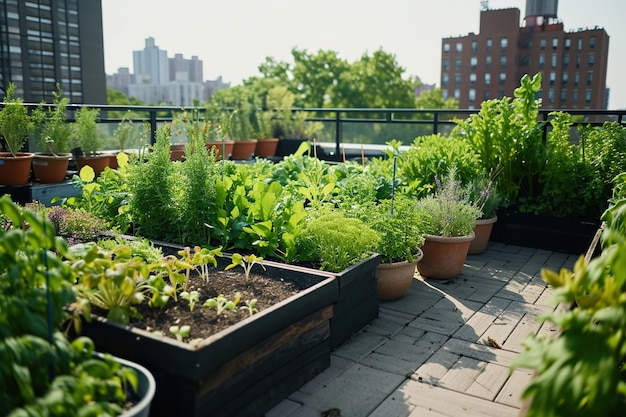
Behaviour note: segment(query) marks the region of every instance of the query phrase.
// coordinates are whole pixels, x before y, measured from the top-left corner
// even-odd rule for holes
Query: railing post
[[[150,142],[153,146],[154,145],[156,141],[157,120],[156,110],[152,109],[149,113],[150,117],[150,131],[151,133],[150,138]]]
[[[342,153],[341,150],[341,146],[343,139],[343,125],[341,117],[340,111],[336,111],[335,116],[335,126],[336,148],[335,153],[337,161],[341,161],[341,157]]]
[[[439,133],[438,130],[439,116],[439,112],[434,112],[433,115],[433,134],[435,135]]]

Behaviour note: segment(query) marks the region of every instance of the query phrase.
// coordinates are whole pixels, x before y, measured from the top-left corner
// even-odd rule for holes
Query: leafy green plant
[[[117,140],[119,145],[119,151],[124,152],[129,146],[133,146],[137,148],[142,148],[145,141],[149,136],[150,128],[148,124],[140,124],[134,123],[127,113],[118,125],[113,134]]]
[[[257,299],[250,299],[252,300],[247,300],[245,301],[245,305],[241,306],[240,309],[248,311],[249,315],[252,316],[260,311],[258,309],[256,306],[257,302]]]
[[[69,99],[63,96],[63,92],[57,83],[57,90],[53,93],[54,97],[53,102],[54,106],[49,107],[45,111],[42,103],[34,110],[32,114],[35,125],[34,131],[39,138],[39,146],[43,153],[56,156],[60,153],[68,153],[70,150],[70,137],[72,133],[71,126],[67,121],[66,108],[69,103]]]
[[[93,155],[103,146],[103,141],[98,131],[97,122],[100,114],[100,110],[96,108],[82,107],[76,112],[76,116],[74,124],[74,137],[76,142],[80,147],[83,153],[88,156]]]
[[[97,217],[90,212],[80,209],[67,208],[60,206],[53,206],[48,213],[48,217],[54,226],[58,235],[64,237],[70,245],[92,241],[99,239],[104,232],[109,230],[105,221]]]
[[[525,350],[512,364],[513,368],[523,367],[535,370],[536,375],[525,388],[523,396],[532,398],[528,416],[553,416],[574,415],[613,416],[626,414],[626,373],[624,369],[626,354],[626,304],[623,299],[626,292],[626,269],[623,264],[626,257],[626,174],[620,174],[617,178],[611,205],[602,216],[605,226],[601,239],[602,253],[588,262],[582,255],[574,266],[573,271],[564,268],[559,271],[542,270],[542,277],[554,290],[555,303],[574,306],[569,309],[559,309],[543,316],[542,321],[550,322],[560,330],[554,337],[530,335],[524,342]]]
[[[463,198],[481,210],[481,214],[480,218],[485,219],[489,219],[495,217],[499,208],[502,203],[502,198],[493,180],[492,180],[485,174],[481,174],[470,181],[464,188],[462,192]]]
[[[215,267],[217,266],[217,262],[216,257],[222,256],[221,247],[212,249],[204,248],[195,245],[192,252],[190,247],[186,247],[178,252],[181,262],[180,264],[186,271],[184,290],[186,291],[192,268],[196,270],[204,280],[209,280],[209,273],[208,268],[209,264]]]
[[[426,215],[430,216],[425,232],[426,234],[446,237],[467,236],[472,232],[477,220],[481,214],[481,210],[471,203],[463,198],[463,192],[460,180],[457,179],[455,170],[453,167],[440,182],[440,184],[435,193],[419,199],[416,204],[416,209]]]
[[[224,311],[235,311],[240,299],[240,293],[236,293],[233,300],[228,300],[223,294],[219,294],[217,297],[209,298],[204,302],[203,306],[216,309],[216,313],[219,317]]]
[[[263,262],[263,258],[257,256],[253,254],[243,256],[238,253],[233,253],[231,257],[231,264],[225,267],[225,270],[229,270],[238,266],[243,268],[246,280],[249,280],[252,267],[256,264],[260,265],[264,270],[266,269],[262,262]]]
[[[23,147],[27,140],[28,134],[32,131],[34,124],[32,119],[23,103],[23,99],[14,97],[16,85],[10,82],[6,90],[4,101],[4,105],[0,111],[0,136],[4,137],[7,146],[9,151],[14,158]]]
[[[186,292],[188,291],[184,291],[180,293],[181,300],[182,299],[188,301],[189,305],[190,311],[193,311],[194,308],[196,303],[199,302],[199,293],[198,291],[194,291]]]
[[[174,325],[169,328],[170,333],[171,333],[175,336],[177,340],[182,342],[184,338],[185,338],[189,337],[191,329],[189,325],[181,325],[183,326]]]

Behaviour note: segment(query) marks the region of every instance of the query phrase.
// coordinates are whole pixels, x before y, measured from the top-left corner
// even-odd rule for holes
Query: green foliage
[[[231,257],[231,263],[224,270],[228,270],[239,266],[243,268],[246,280],[249,280],[252,267],[256,264],[259,264],[264,270],[266,269],[263,263],[263,258],[257,256],[253,254],[243,256],[238,253],[233,253]]]
[[[320,269],[335,272],[339,272],[367,258],[370,252],[376,248],[379,240],[377,233],[360,220],[356,218],[350,218],[339,212],[327,212],[308,220],[304,227],[296,236],[296,243],[300,260],[307,261],[321,262]]]
[[[54,226],[57,235],[66,239],[70,245],[97,240],[105,232],[109,230],[105,221],[92,213],[81,209],[66,208],[60,206],[56,206],[49,209],[47,216]]]
[[[542,270],[542,277],[554,290],[555,302],[567,305],[574,305],[572,309],[559,309],[541,318],[558,327],[560,331],[554,337],[530,335],[524,343],[526,349],[512,364],[513,368],[523,367],[535,370],[538,374],[525,388],[523,396],[533,398],[528,416],[613,416],[626,414],[626,374],[624,370],[624,359],[626,355],[626,268],[623,263],[626,258],[626,187],[626,174],[621,174],[616,180],[612,204],[601,217],[606,226],[601,238],[602,253],[588,262],[581,256],[572,271],[565,269],[558,271]]]
[[[63,97],[63,92],[57,83],[57,91],[53,92],[54,98],[53,102],[54,106],[48,107],[46,111],[41,103],[32,113],[33,119],[35,123],[34,134],[38,140],[40,149],[45,153],[56,155],[60,153],[66,153],[70,152],[70,137],[72,133],[71,126],[67,121],[66,109],[70,99]]]
[[[171,333],[175,336],[177,340],[182,342],[184,338],[186,338],[190,336],[190,330],[191,330],[189,325],[185,325],[181,326],[174,325],[169,328],[170,333]]]
[[[318,122],[310,122],[306,121],[307,115],[302,112],[294,111],[294,106],[295,96],[286,86],[276,86],[268,91],[266,100],[268,109],[271,113],[271,117],[273,121],[273,136],[282,139],[313,139],[318,132],[322,129],[322,125]]]
[[[484,172],[471,180],[466,185],[462,191],[463,198],[481,210],[481,219],[487,219],[495,217],[499,208],[502,203],[502,198],[493,180],[491,180]]]
[[[215,308],[216,312],[218,316],[227,311],[234,311],[239,303],[240,299],[240,293],[236,293],[233,300],[230,300],[220,293],[217,297],[210,298],[206,300],[203,306],[211,308]]]
[[[85,155],[92,155],[96,153],[96,151],[100,150],[104,143],[98,131],[97,121],[99,120],[100,109],[85,107],[81,107],[76,113],[76,119],[73,125],[74,131],[73,133],[76,144],[81,147],[82,151]]]
[[[32,131],[34,124],[32,119],[23,103],[23,99],[14,97],[16,85],[9,82],[4,99],[4,104],[0,112],[0,136],[4,137],[9,152],[15,157],[22,148],[26,142],[28,134]]]
[[[147,123],[141,124],[134,123],[130,116],[133,114],[129,111],[118,125],[113,134],[117,140],[119,145],[119,150],[122,152],[129,148],[142,149],[146,144],[146,140],[149,138],[150,128]]]
[[[472,232],[477,220],[481,214],[481,210],[464,198],[461,183],[457,178],[455,168],[449,170],[447,174],[441,181],[434,194],[431,194],[418,200],[416,206],[417,210],[425,216],[430,216],[425,232],[427,234],[445,237],[450,237],[467,236]]]

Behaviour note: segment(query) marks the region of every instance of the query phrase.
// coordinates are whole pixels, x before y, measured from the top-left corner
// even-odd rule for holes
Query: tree
[[[303,107],[316,107],[321,108],[329,105],[332,92],[342,75],[350,69],[350,64],[345,60],[338,57],[337,52],[320,50],[315,54],[310,54],[305,50],[299,50],[295,48],[291,50],[295,64],[293,70],[293,78],[297,91],[297,95],[302,96]]]

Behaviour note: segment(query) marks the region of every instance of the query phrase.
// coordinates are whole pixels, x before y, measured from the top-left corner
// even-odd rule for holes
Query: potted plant
[[[134,123],[127,115],[119,123],[113,133],[114,138],[118,141],[118,150],[109,155],[110,159],[109,166],[113,169],[118,169],[117,154],[121,152],[127,152],[129,148],[135,149],[140,153],[145,150],[145,142],[149,135],[149,126],[147,123],[143,124]]]
[[[48,106],[46,111],[41,103],[33,112],[33,119],[35,123],[35,130],[41,152],[35,153],[32,164],[34,177],[41,183],[60,183],[66,178],[67,171],[71,157],[70,146],[71,127],[66,120],[66,108],[70,99],[63,97],[63,92],[58,85],[54,95],[53,106]]]
[[[31,162],[33,157],[33,153],[25,152],[20,152],[27,141],[27,137],[31,132],[34,126],[32,118],[28,113],[28,109],[24,105],[22,99],[14,97],[16,85],[9,82],[6,92],[2,109],[0,111],[0,135],[4,138],[6,147],[9,152],[0,152],[0,184],[14,186],[23,185],[29,182]]]
[[[257,139],[253,137],[254,133],[252,128],[251,119],[253,114],[256,114],[256,107],[248,101],[243,101],[233,110],[230,116],[228,126],[228,135],[234,142],[232,157],[236,160],[246,160],[251,158],[254,154],[256,147]]]
[[[76,295],[72,288],[76,278],[69,264],[62,259],[69,254],[67,242],[55,236],[53,225],[36,213],[20,208],[6,195],[0,198],[0,213],[7,226],[1,229],[0,250],[4,255],[0,259],[0,307],[3,318],[3,329],[0,335],[0,396],[0,415],[100,415],[147,416],[155,389],[154,378],[145,368],[115,359],[109,354],[96,355],[93,342],[85,336],[71,341],[59,330],[67,315],[65,307],[74,302]],[[140,396],[133,408],[124,412],[125,406],[134,391]]]
[[[430,217],[425,233],[425,242],[422,248],[424,255],[421,261],[417,263],[417,268],[422,277],[438,279],[449,279],[455,277],[462,271],[471,240],[475,238],[473,230],[481,212],[479,208],[463,198],[460,181],[456,177],[456,171],[453,166],[441,181],[434,193],[420,199],[416,203],[417,210]]]
[[[255,126],[256,136],[258,139],[255,150],[255,156],[267,158],[275,155],[279,140],[278,138],[274,136],[274,132],[272,128],[272,116],[270,112],[260,110],[256,112],[254,127]]]
[[[378,300],[383,301],[390,301],[402,298],[412,283],[415,274],[417,263],[424,257],[420,247],[424,244],[424,232],[428,218],[415,209],[415,204],[413,200],[405,197],[395,197],[397,198],[368,203],[357,210],[358,216],[373,230],[377,233],[380,239],[374,250],[380,255],[381,261],[376,270]]]
[[[497,211],[502,203],[502,198],[494,182],[485,174],[472,179],[465,189],[465,198],[481,210],[481,215],[476,221],[476,225],[474,228],[475,237],[471,242],[468,250],[468,254],[478,254],[482,253],[486,250],[494,224],[497,220]]]
[[[88,165],[93,168],[96,176],[100,174],[109,164],[110,159],[109,155],[97,153],[103,145],[103,141],[99,133],[97,123],[99,116],[100,110],[95,108],[81,107],[76,113],[76,119],[73,126],[73,133],[75,142],[80,146],[77,151],[76,162],[79,171],[83,166]]]

